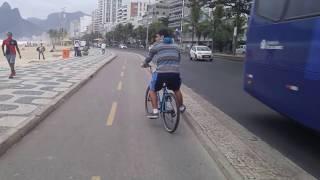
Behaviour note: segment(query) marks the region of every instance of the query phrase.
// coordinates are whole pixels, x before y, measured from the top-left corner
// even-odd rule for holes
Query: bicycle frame
[[[158,106],[158,110],[159,108],[160,113],[167,113],[165,103],[166,103],[165,99],[169,93],[169,92],[165,84],[164,83],[162,90],[162,98],[160,95],[161,91],[157,92]],[[153,73],[152,66],[149,66],[149,70],[151,74]]]
[[[164,84],[162,91],[162,97],[160,96],[160,92],[157,92],[157,96],[158,100],[159,108],[160,113],[166,113],[166,110],[165,101],[166,103],[165,99],[169,93],[167,88]]]

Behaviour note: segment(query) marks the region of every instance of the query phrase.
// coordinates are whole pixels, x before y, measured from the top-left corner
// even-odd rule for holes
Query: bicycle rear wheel
[[[172,93],[168,93],[164,98],[164,110],[162,113],[163,118],[164,126],[167,132],[172,133],[174,133],[177,129],[179,124],[180,118],[180,113],[177,101],[175,95]]]
[[[145,110],[147,115],[151,114],[153,110],[152,103],[149,91],[150,91],[150,88],[149,85],[146,91],[145,100]]]

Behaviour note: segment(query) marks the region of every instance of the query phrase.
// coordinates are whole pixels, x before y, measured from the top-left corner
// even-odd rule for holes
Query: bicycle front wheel
[[[167,132],[172,133],[174,133],[177,129],[179,124],[180,118],[180,113],[177,101],[175,95],[172,93],[168,93],[164,98],[164,105],[162,114],[164,123],[164,126]]]

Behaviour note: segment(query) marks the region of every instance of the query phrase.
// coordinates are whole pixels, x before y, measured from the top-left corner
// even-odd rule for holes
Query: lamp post
[[[182,3],[182,15],[181,22],[180,35],[180,39],[181,49],[183,46],[183,28],[184,30],[183,26],[184,22],[185,8],[185,0],[183,0]]]
[[[236,13],[235,20],[235,24],[233,36],[233,42],[232,49],[233,55],[236,55],[236,51],[238,38],[238,31],[239,31],[238,27],[238,23],[240,16],[240,5],[241,1],[239,0],[237,0],[236,4],[235,5]]]
[[[62,31],[60,32],[61,34],[61,46],[63,46],[64,32],[64,28],[65,24],[64,19],[65,21],[65,13],[66,7],[64,7],[61,9],[60,20],[60,27],[59,31]]]
[[[146,49],[148,49],[149,41],[149,8],[151,3],[150,0],[149,1],[147,8],[147,27],[146,42]]]

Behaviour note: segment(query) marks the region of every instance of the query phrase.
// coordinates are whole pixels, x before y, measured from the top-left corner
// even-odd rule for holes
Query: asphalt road
[[[104,68],[86,85],[82,88],[53,113],[41,124],[4,155],[0,158],[0,179],[7,180],[115,180],[145,180],[167,179],[182,180],[196,179],[207,180],[213,180],[225,179],[217,167],[193,133],[183,121],[176,134],[172,135],[164,131],[161,121],[146,119],[144,111],[144,93],[148,79],[147,72],[139,67],[140,63],[139,58],[135,55],[123,52],[119,54],[118,58]]]
[[[319,169],[320,161],[320,151],[319,134],[296,123],[290,119],[283,116],[264,105],[244,92],[242,80],[244,63],[231,61],[224,59],[216,59],[212,62],[196,62],[190,61],[187,55],[183,55],[181,74],[182,72],[183,83],[191,88],[211,103],[233,118],[233,119],[287,157],[302,168],[320,180],[320,173]],[[145,51],[139,50],[128,50],[130,51],[145,55]]]

